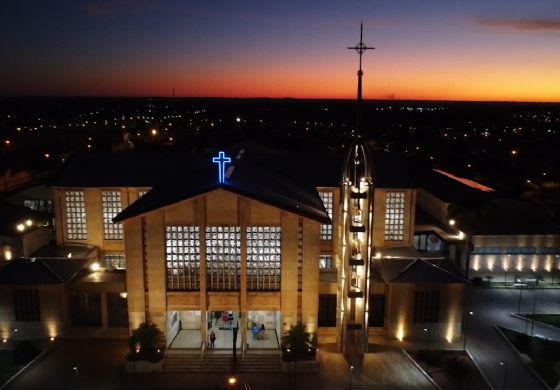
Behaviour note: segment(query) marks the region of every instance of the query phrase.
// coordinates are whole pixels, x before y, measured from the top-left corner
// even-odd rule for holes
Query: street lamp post
[[[507,369],[507,362],[500,362],[499,364],[504,367],[503,378],[502,386],[502,390],[505,390],[506,388]]]
[[[474,313],[473,311],[469,311],[468,314],[465,319],[465,329],[464,336],[463,351],[466,351],[467,337],[468,332],[469,318],[474,315]]]
[[[352,377],[354,366],[352,365],[350,365],[349,378],[349,390],[353,389],[352,388]]]
[[[76,377],[76,388],[78,389],[80,388],[79,369],[79,365],[77,364],[75,364],[72,368],[73,373]]]
[[[522,286],[520,282],[519,287],[519,294],[518,305],[517,314],[520,315],[521,304],[522,296]]]
[[[133,356],[133,385],[135,390],[137,388],[136,383],[136,360],[138,357],[141,350],[141,347],[139,343],[138,342],[135,346],[135,356]]]
[[[531,320],[531,332],[530,336],[533,337],[534,323],[535,311],[537,298],[535,297],[534,296],[533,303],[533,308]]]

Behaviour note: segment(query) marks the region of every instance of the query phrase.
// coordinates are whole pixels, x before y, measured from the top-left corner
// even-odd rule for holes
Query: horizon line
[[[51,99],[55,98],[98,99],[206,99],[210,100],[214,99],[249,100],[309,100],[356,101],[356,98],[341,98],[293,97],[234,97],[230,96],[226,97],[214,96],[185,96],[149,95],[121,95],[117,96],[107,95],[9,95],[5,96],[0,96],[0,99],[37,98],[47,98]],[[430,102],[453,103],[518,103],[541,104],[560,104],[560,101],[503,100],[465,100],[431,99],[396,99],[364,98],[363,101],[386,102]]]

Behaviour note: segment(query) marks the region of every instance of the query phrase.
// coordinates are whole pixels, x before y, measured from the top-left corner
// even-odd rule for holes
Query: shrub
[[[141,323],[137,329],[133,330],[132,335],[129,339],[129,347],[130,351],[129,360],[144,360],[152,362],[156,362],[163,359],[165,346],[163,334],[154,323]]]
[[[302,324],[298,324],[295,326],[291,326],[282,338],[282,358],[284,361],[305,360],[315,360],[316,348],[317,340],[315,336],[311,338],[311,334],[305,330],[305,326]]]

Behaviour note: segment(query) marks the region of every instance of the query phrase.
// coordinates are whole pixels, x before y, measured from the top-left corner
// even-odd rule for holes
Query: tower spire
[[[376,48],[372,47],[368,47],[363,41],[363,22],[361,22],[360,27],[360,42],[355,46],[351,47],[347,47],[347,49],[351,49],[356,51],[359,55],[359,68],[357,73],[358,77],[357,105],[356,118],[356,129],[360,134],[362,130],[362,78],[363,74],[362,67],[362,54],[367,50],[372,50]]]

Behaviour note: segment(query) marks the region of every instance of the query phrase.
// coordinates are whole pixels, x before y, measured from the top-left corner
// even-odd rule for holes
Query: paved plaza
[[[126,340],[59,340],[55,348],[21,377],[7,388],[11,390],[53,389],[222,389],[226,381],[227,373],[203,374],[171,373],[126,375],[122,374],[123,362],[127,353]],[[296,389],[323,389],[327,390],[348,389],[352,379],[352,389],[430,389],[435,388],[401,351],[401,348],[410,349],[422,348],[425,344],[421,342],[391,340],[378,336],[369,353],[361,360],[353,360],[354,369],[351,373],[349,362],[339,353],[334,352],[334,345],[321,346],[318,355],[320,366],[320,374],[264,374],[248,373],[239,375],[240,382],[250,384],[252,390],[292,389],[295,383]],[[510,289],[488,289],[471,286],[468,290],[467,307],[475,313],[469,320],[467,347],[495,389],[502,389],[504,375],[506,375],[506,389],[511,390],[527,390],[545,388],[522,364],[511,349],[493,328],[495,324],[523,332],[531,330],[531,324],[509,315],[517,310],[519,302],[519,291]],[[560,313],[560,290],[523,290],[521,294],[521,312],[532,312],[534,301],[536,313]],[[533,333],[560,341],[560,332],[555,329],[534,324]],[[463,339],[458,339],[453,344],[433,342],[433,348],[462,348]],[[500,362],[507,362],[507,371],[501,366]]]

